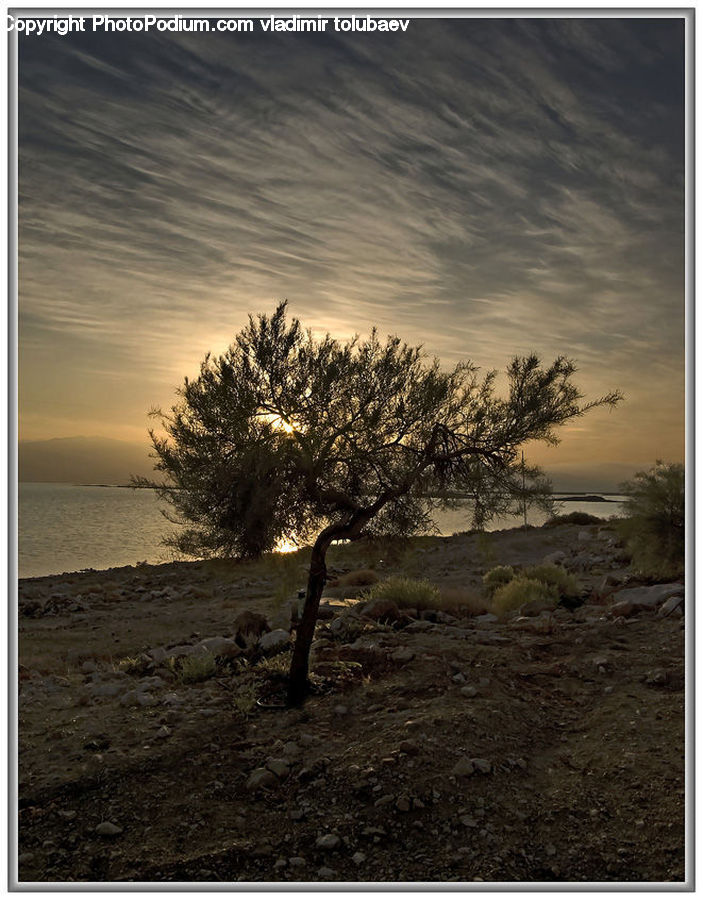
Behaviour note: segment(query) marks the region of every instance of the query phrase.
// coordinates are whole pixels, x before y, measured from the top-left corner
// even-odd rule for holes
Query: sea
[[[174,558],[172,552],[162,544],[163,536],[177,528],[163,516],[164,504],[152,490],[113,486],[20,482],[18,494],[18,575],[22,578],[132,565],[142,562],[154,563],[167,562]],[[562,514],[580,510],[605,519],[621,514],[623,495],[600,493],[604,501],[561,499],[575,494],[553,494],[558,503],[557,512]],[[438,510],[434,518],[441,535],[450,535],[470,528],[471,506],[467,503],[456,509]],[[522,516],[497,519],[488,525],[489,530],[517,527],[523,524]],[[547,518],[543,513],[528,510],[528,524],[541,526]]]

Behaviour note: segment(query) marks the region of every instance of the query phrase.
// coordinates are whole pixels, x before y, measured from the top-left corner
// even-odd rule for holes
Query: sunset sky
[[[684,379],[684,29],[683,19],[416,19],[404,34],[79,34],[19,39],[20,204],[19,208],[20,438],[27,439],[90,435],[145,442],[149,407],[170,405],[183,375],[194,375],[205,352],[223,350],[252,313],[270,311],[282,297],[306,326],[344,338],[378,328],[424,346],[448,364],[467,357],[482,367],[503,368],[514,353],[568,354],[580,365],[579,382],[590,397],[619,387],[627,400],[614,412],[598,411],[564,431],[562,446],[535,454],[551,471],[580,468],[607,473],[683,457]]]

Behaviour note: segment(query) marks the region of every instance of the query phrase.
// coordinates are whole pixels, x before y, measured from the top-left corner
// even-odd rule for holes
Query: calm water
[[[153,491],[108,487],[77,486],[68,484],[19,483],[19,515],[18,568],[20,577],[26,577],[76,571],[89,568],[100,569],[133,564],[142,559],[152,563],[167,561],[171,557],[160,543],[163,534],[174,527],[160,513],[161,504]],[[440,511],[436,518],[441,533],[447,535],[470,528],[469,508]],[[620,513],[620,502],[601,503],[571,501],[561,504],[560,512],[570,512],[579,509],[604,518]],[[520,518],[512,518],[493,521],[491,529],[511,527],[522,524]],[[534,512],[527,517],[530,524],[541,525],[546,517]],[[614,500],[623,500],[619,495],[605,495]]]

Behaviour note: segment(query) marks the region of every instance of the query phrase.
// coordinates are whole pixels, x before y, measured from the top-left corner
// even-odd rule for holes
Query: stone
[[[203,640],[199,645],[199,648],[212,654],[217,657],[233,658],[239,656],[243,651],[233,639],[217,636]]]
[[[400,752],[405,753],[409,755],[416,755],[420,753],[420,747],[413,740],[406,739],[401,741],[398,748]]]
[[[668,598],[662,605],[659,610],[659,616],[665,617],[678,610],[678,611],[683,612],[683,607],[684,599],[683,595],[675,595]]]
[[[318,615],[317,617],[319,621],[327,621],[333,619],[335,616],[336,612],[335,608],[329,605],[329,603],[321,602],[318,609]]]
[[[323,880],[328,881],[333,880],[336,875],[336,872],[328,867],[322,866],[317,872],[318,877]]]
[[[562,565],[566,557],[566,553],[562,550],[557,550],[544,556],[542,562],[546,565]]]
[[[337,834],[328,833],[316,839],[316,847],[325,850],[333,850],[339,847],[341,843],[341,840]]]
[[[473,765],[476,772],[480,774],[490,774],[492,767],[491,763],[487,760],[480,758],[472,758],[470,761]]]
[[[407,812],[411,810],[412,804],[411,799],[405,796],[400,796],[396,801],[395,806],[397,810],[403,812]]]
[[[86,691],[90,697],[114,697],[121,693],[123,688],[119,682],[109,682],[107,683],[94,683],[86,686]]]
[[[593,536],[589,530],[583,529],[578,532],[578,541],[583,543],[591,541]]]
[[[273,772],[276,777],[282,780],[286,778],[290,771],[290,764],[288,760],[280,758],[269,758],[266,763],[266,767],[269,771]]]
[[[81,664],[80,669],[83,674],[89,674],[97,672],[97,667],[96,663],[92,660],[87,660]]]
[[[363,852],[358,851],[352,855],[352,860],[355,865],[359,866],[365,862],[367,858]]]
[[[475,698],[478,694],[478,690],[475,686],[471,685],[466,685],[460,688],[460,693],[461,695],[468,698]]]
[[[473,775],[475,771],[474,762],[467,757],[463,757],[456,762],[451,771],[453,775],[460,777],[465,777]]]
[[[95,833],[101,836],[116,836],[123,833],[123,828],[109,821],[103,821],[95,829]]]
[[[474,618],[473,622],[481,624],[492,624],[498,622],[498,617],[491,613],[485,613],[475,617]]]
[[[171,734],[171,730],[165,725],[160,727],[156,733],[156,738],[163,739],[168,738]]]
[[[457,673],[452,677],[452,681],[457,684],[464,684],[466,680],[465,676],[460,672],[458,673]]]
[[[258,768],[252,771],[246,783],[247,790],[257,790],[263,788],[270,788],[275,786],[279,782],[277,777],[271,770],[264,768]]]
[[[123,694],[120,698],[120,704],[123,706],[132,706],[137,704],[138,691],[134,690],[129,690]]]
[[[415,658],[415,652],[409,648],[400,648],[390,655],[393,662],[401,664],[409,662]]]
[[[306,866],[306,860],[302,857],[297,856],[289,858],[288,863],[290,867],[295,868],[300,868]]]
[[[142,707],[151,707],[156,705],[158,701],[154,698],[152,694],[145,692],[138,692],[136,699],[137,704]]]
[[[627,603],[632,604],[632,611],[652,610],[656,608],[670,597],[683,594],[684,586],[679,582],[675,582],[645,587],[640,587],[621,590],[613,595],[614,605],[611,609],[611,614],[628,616],[626,612],[616,611],[620,604]]]
[[[281,650],[289,644],[290,640],[290,633],[284,629],[277,629],[264,634],[260,637],[258,643],[260,648],[265,652],[275,653]]]

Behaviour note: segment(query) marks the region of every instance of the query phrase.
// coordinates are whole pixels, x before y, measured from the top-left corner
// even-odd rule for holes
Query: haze
[[[29,441],[85,435],[145,444],[148,408],[169,406],[184,375],[194,375],[206,351],[222,351],[253,312],[271,311],[283,296],[306,326],[344,338],[378,328],[424,346],[448,364],[465,357],[486,368],[503,368],[514,353],[566,354],[577,360],[587,397],[619,387],[627,399],[615,412],[597,412],[565,431],[559,448],[536,449],[531,457],[573,490],[577,477],[601,489],[658,458],[680,462],[684,445],[684,70],[683,19],[468,19],[412,19],[406,34],[78,34],[24,38],[19,41],[20,243],[20,438]]]

